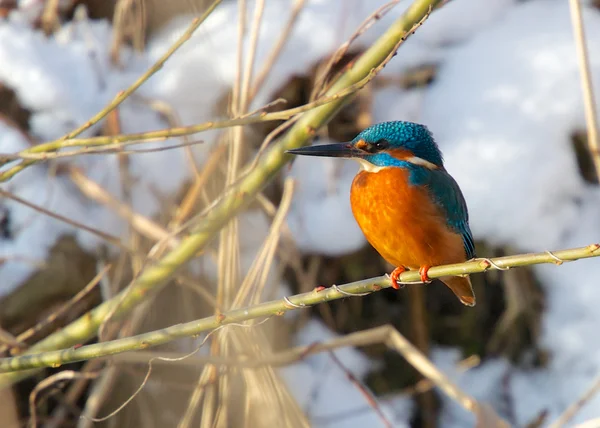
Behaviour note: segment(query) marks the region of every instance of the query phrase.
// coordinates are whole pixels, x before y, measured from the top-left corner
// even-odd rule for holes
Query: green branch
[[[217,232],[254,199],[257,194],[292,157],[284,151],[302,146],[308,142],[318,128],[327,123],[343,105],[346,100],[341,99],[316,108],[304,113],[287,134],[259,159],[258,163],[248,172],[235,188],[224,197],[213,208],[196,226],[192,234],[182,239],[180,246],[166,254],[163,258],[145,269],[133,282],[130,287],[75,321],[32,346],[26,353],[31,354],[52,350],[68,348],[74,345],[83,343],[95,336],[99,327],[109,314],[117,318],[129,312],[151,292],[160,289],[179,267],[194,257],[216,236]],[[439,0],[415,0],[411,6],[336,82],[326,95],[335,94],[361,81],[384,62],[428,14]],[[0,384],[8,384],[28,376],[32,372],[20,372],[0,376]]]
[[[294,296],[252,306],[227,311],[221,314],[126,338],[80,347],[0,359],[0,372],[11,372],[46,367],[56,367],[69,363],[103,357],[130,351],[140,350],[170,342],[176,339],[195,336],[223,325],[241,322],[268,316],[281,315],[287,312],[354,295],[363,295],[392,286],[387,275],[339,286],[315,290]],[[558,251],[516,255],[490,259],[476,259],[459,264],[432,267],[429,272],[430,278],[483,272],[491,269],[503,270],[514,267],[547,263],[561,264],[564,262],[600,256],[600,244],[593,244],[586,247],[577,248]],[[401,282],[412,282],[419,281],[421,275],[415,271],[407,271],[400,276]],[[5,385],[10,378],[2,377],[0,383]]]
[[[229,128],[273,121],[287,120],[320,106],[344,99],[366,86],[375,77],[377,69],[373,69],[370,73],[358,82],[345,88],[334,94],[322,97],[310,103],[297,107],[269,113],[261,112],[248,116],[237,117],[219,121],[211,121],[193,125],[180,127],[175,127],[159,130],[140,133],[99,136],[99,137],[62,139],[36,145],[15,154],[0,154],[0,166],[9,162],[21,160],[22,162],[0,173],[0,183],[9,180],[26,167],[38,162],[57,158],[56,152],[62,149],[82,147],[82,152],[71,151],[64,153],[70,157],[85,154],[93,147],[104,147],[109,146],[113,149],[176,137],[188,136],[210,130]]]
[[[201,17],[194,19],[192,23],[184,33],[151,67],[130,86],[126,90],[119,92],[113,100],[104,108],[80,127],[70,132],[59,139],[51,143],[39,144],[22,152],[23,154],[30,153],[40,153],[46,151],[54,151],[60,149],[65,142],[79,135],[103,119],[121,104],[134,92],[153,75],[161,69],[169,58],[189,40],[193,34],[223,0],[214,0],[212,4],[208,7]],[[7,180],[26,168],[39,162],[44,159],[25,159],[19,164],[0,174],[0,182]],[[11,157],[4,157],[0,155],[0,167],[12,159]]]

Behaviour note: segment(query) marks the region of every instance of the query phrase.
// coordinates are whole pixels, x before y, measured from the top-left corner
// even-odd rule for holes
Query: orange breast
[[[425,187],[408,185],[408,171],[397,167],[389,167],[376,172],[361,171],[354,179],[351,190],[351,205],[354,216],[370,244],[391,264],[416,269],[424,265],[432,266],[465,261],[466,255],[460,235],[454,232],[448,227],[440,209],[430,198]]]

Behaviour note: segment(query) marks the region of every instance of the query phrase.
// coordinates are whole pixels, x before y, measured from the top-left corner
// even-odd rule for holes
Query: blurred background
[[[546,265],[472,275],[478,306],[467,309],[439,282],[321,304],[257,323],[223,328],[210,337],[190,338],[145,351],[44,370],[0,392],[0,427],[27,426],[34,410],[38,427],[239,427],[288,426],[345,427],[475,427],[475,417],[425,379],[399,354],[382,343],[302,356],[283,367],[213,366],[201,358],[245,356],[258,361],[277,351],[315,343],[388,324],[399,330],[462,390],[495,410],[512,427],[548,426],[583,395],[600,373],[599,261],[592,259],[556,266]],[[370,124],[395,119],[427,124],[444,154],[447,168],[465,193],[479,258],[583,246],[597,241],[600,233],[600,191],[587,135],[579,66],[568,0],[451,0],[436,9],[383,70],[315,136],[315,142],[348,141]],[[10,197],[0,198],[0,348],[4,356],[14,355],[126,288],[149,264],[147,256],[161,238],[176,246],[188,220],[206,212],[273,138],[285,121],[271,121],[131,146],[129,151],[53,159],[31,166],[0,186]],[[276,111],[303,105],[317,98],[325,81],[361,55],[411,4],[405,0],[385,9],[366,31],[357,33],[362,23],[389,2],[377,0],[224,0],[173,56],[118,108],[81,135],[87,137],[140,133],[231,118],[261,109]],[[393,269],[367,243],[350,212],[349,189],[358,166],[355,162],[299,157],[272,180],[257,198],[159,292],[151,295],[125,318],[102,326],[100,341],[124,337],[311,290],[378,276]],[[201,0],[0,0],[0,154],[11,154],[63,136],[89,120],[154,64],[213,2]],[[600,2],[581,1],[593,84],[600,89]],[[600,427],[600,395],[589,395],[567,426]],[[89,376],[38,386],[63,370],[75,370]],[[148,378],[148,360],[163,356],[180,360],[175,362],[155,360]],[[351,38],[351,42],[329,70],[332,56]],[[182,145],[174,150],[158,150],[173,143]]]

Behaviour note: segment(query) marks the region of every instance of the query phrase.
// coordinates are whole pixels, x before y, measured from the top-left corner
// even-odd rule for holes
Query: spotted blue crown
[[[355,143],[360,140],[373,144],[380,142],[387,142],[389,149],[404,149],[410,151],[416,157],[420,158],[437,166],[443,169],[443,157],[431,133],[426,126],[416,123],[400,121],[387,122],[379,123],[367,128],[357,135],[353,141]],[[384,167],[387,166],[395,166],[398,162],[391,156],[383,152],[379,152],[364,158],[375,165]]]

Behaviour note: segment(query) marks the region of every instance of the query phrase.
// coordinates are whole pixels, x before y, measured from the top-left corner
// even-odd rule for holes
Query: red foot
[[[427,283],[431,282],[431,280],[428,275],[428,272],[431,267],[431,266],[424,265],[419,268],[419,272],[421,280],[423,283]]]
[[[404,285],[399,283],[399,278],[402,273],[406,271],[406,267],[398,267],[394,269],[390,275],[391,285],[392,283],[392,288],[398,290],[404,287]]]

